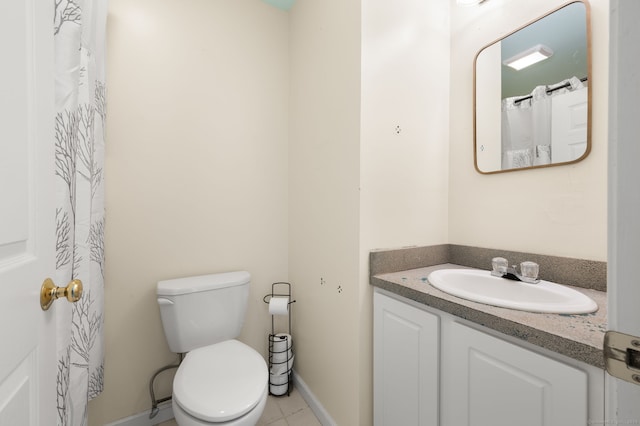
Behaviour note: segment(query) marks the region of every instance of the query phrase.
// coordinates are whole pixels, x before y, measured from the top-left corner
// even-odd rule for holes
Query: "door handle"
[[[54,283],[52,279],[48,278],[44,280],[44,281],[41,287],[40,298],[40,303],[42,310],[48,310],[49,308],[55,300],[61,297],[65,297],[70,302],[76,302],[82,297],[83,286],[81,280],[77,279],[73,280],[65,287],[57,287]]]

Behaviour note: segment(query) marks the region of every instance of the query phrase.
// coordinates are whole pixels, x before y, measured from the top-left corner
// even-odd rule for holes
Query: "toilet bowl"
[[[157,294],[163,326],[169,347],[175,353],[187,353],[174,376],[172,405],[175,419],[180,426],[209,426],[214,425],[237,426],[254,426],[258,421],[265,407],[268,394],[268,369],[264,358],[253,348],[235,339],[240,334],[246,310],[250,277],[248,272],[241,271],[159,281],[157,288]]]
[[[174,379],[173,392],[173,408],[176,421],[181,426],[223,425],[227,426],[254,425],[258,422],[266,403],[268,392],[268,381],[266,364],[262,356],[250,347],[236,340],[230,340],[196,349],[188,353],[181,364]]]

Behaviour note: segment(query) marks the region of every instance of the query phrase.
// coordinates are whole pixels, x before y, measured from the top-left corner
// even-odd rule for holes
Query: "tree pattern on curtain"
[[[84,290],[81,299],[74,304],[64,303],[55,304],[57,329],[57,388],[58,426],[87,425],[87,402],[102,392],[103,386],[104,224],[104,176],[103,172],[106,108],[106,94],[104,74],[104,36],[106,24],[106,0],[53,0],[55,5],[54,18],[56,80],[55,153],[56,197],[56,280],[60,286],[74,279],[82,279]]]

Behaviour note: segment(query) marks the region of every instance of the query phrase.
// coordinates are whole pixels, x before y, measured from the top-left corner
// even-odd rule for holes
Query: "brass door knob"
[[[43,283],[41,288],[40,299],[41,308],[44,310],[48,310],[52,303],[57,299],[64,296],[69,302],[76,302],[82,297],[83,286],[81,280],[73,280],[65,287],[57,287],[51,279],[47,278]]]

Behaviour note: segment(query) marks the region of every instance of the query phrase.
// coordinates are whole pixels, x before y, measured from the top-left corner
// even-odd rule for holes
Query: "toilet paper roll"
[[[269,304],[269,313],[272,315],[287,315],[289,307],[289,297],[271,297]]]
[[[278,333],[273,336],[273,352],[283,352],[288,349],[291,349],[292,343],[292,335],[285,333]]]
[[[292,339],[291,335],[284,333],[279,333],[274,336],[272,336],[273,342],[271,350],[272,352],[272,364],[286,364],[288,360],[291,360],[293,356],[292,349]]]
[[[281,364],[274,364],[270,370],[270,374],[274,376],[278,376],[283,374],[288,373],[292,370],[293,366],[293,362],[296,355],[292,355],[290,359],[286,362]]]
[[[269,381],[270,387],[270,393],[274,395],[283,395],[287,392],[288,388],[289,375],[287,372],[286,374],[276,375],[270,375]]]

